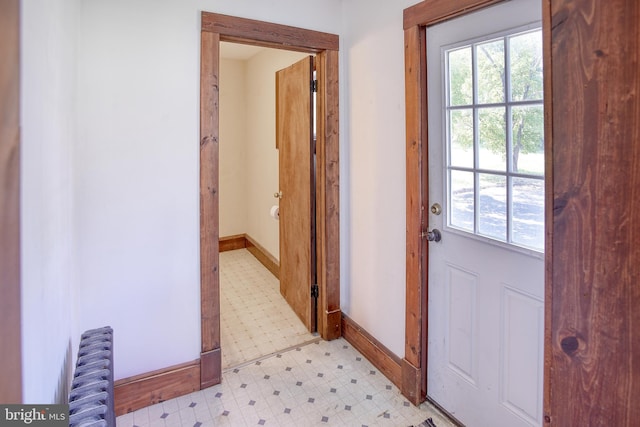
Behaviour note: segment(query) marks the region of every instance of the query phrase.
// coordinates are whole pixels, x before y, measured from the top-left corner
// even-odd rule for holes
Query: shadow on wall
[[[72,380],[73,369],[72,345],[70,339],[67,346],[67,349],[58,378],[58,384],[54,396],[53,404],[67,404],[69,400],[70,385]]]

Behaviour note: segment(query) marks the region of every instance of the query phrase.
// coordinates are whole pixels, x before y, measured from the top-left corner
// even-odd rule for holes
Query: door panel
[[[279,206],[280,218],[280,292],[308,329],[314,333],[316,314],[311,293],[315,263],[313,253],[314,202],[315,198],[314,180],[313,122],[312,93],[311,84],[313,73],[313,57],[310,56],[276,73],[276,131],[279,154],[279,179],[281,195]]]
[[[428,361],[427,394],[456,418],[469,427],[480,426],[513,427],[542,425],[543,307],[544,271],[543,254],[531,248],[539,248],[535,207],[523,204],[537,199],[536,186],[521,184],[525,178],[542,182],[543,177],[533,168],[522,173],[524,161],[518,170],[515,133],[510,133],[517,119],[510,112],[537,102],[515,96],[518,81],[508,72],[499,73],[500,62],[509,64],[512,45],[521,39],[502,38],[511,28],[520,28],[540,19],[540,3],[536,0],[515,0],[427,28],[429,142],[429,204],[441,204],[443,211],[429,214],[429,226],[441,230],[441,242],[429,242]],[[474,82],[471,86],[448,84],[443,75],[443,65],[455,61],[462,66],[447,68],[450,81]],[[523,233],[534,238],[521,247]],[[529,215],[526,222],[521,220],[523,208]],[[502,88],[493,93],[491,83]]]

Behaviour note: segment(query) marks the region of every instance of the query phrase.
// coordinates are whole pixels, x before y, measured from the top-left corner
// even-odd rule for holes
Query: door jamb
[[[199,172],[200,216],[201,358],[201,389],[220,383],[221,377],[219,270],[219,198],[218,194],[219,176],[219,43],[223,41],[306,52],[316,54],[318,87],[317,100],[317,128],[316,157],[317,171],[316,194],[317,229],[316,235],[317,267],[319,292],[318,305],[318,331],[324,340],[329,340],[341,337],[339,225],[339,162],[338,57],[339,39],[337,35],[207,12],[201,13],[200,91],[200,155]]]

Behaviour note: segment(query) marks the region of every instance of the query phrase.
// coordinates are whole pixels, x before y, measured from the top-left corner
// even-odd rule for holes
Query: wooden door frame
[[[429,270],[427,242],[420,233],[428,228],[429,196],[428,169],[427,86],[426,81],[427,64],[426,53],[426,28],[433,25],[500,3],[506,0],[426,0],[404,10],[405,70],[406,136],[406,282],[405,355],[402,364],[402,392],[415,405],[427,399],[428,285]],[[543,32],[545,79],[545,123],[546,205],[545,209],[546,225],[546,266],[550,257],[551,217],[552,171],[549,166],[552,158],[552,142],[550,129],[551,99],[550,84],[549,13],[548,0],[541,0],[544,5],[542,28]]]
[[[0,58],[4,58],[0,63],[0,204],[0,286],[0,335],[2,343],[0,347],[0,402],[5,404],[22,403],[21,325],[20,238],[20,143],[19,110],[20,101],[19,26],[20,6],[18,0],[0,1]]]
[[[219,271],[219,176],[219,42],[224,41],[311,53],[316,55],[316,68],[318,81],[316,162],[317,166],[316,201],[317,222],[316,237],[317,266],[319,291],[318,306],[318,331],[323,339],[330,340],[341,336],[339,248],[339,148],[338,59],[339,39],[337,35],[214,13],[202,12],[201,17],[200,84],[200,136],[199,191],[200,197],[201,343],[201,389],[219,383],[221,378]]]

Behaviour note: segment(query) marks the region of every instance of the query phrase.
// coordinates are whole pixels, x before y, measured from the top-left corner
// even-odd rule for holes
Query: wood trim
[[[409,370],[403,374],[402,392],[415,403],[426,398],[426,365],[427,310],[428,290],[427,284],[428,252],[427,243],[421,236],[422,230],[426,227],[424,214],[427,210],[428,198],[428,175],[427,171],[428,159],[426,85],[426,65],[425,32],[423,28],[416,26],[405,30],[405,92],[406,114],[406,179],[407,185],[406,206],[406,306],[405,329],[405,354],[403,370]],[[423,389],[419,396],[415,396],[417,389]],[[417,381],[417,384],[409,384],[409,379]],[[415,371],[419,371],[422,375],[415,375]]]
[[[20,130],[19,126],[20,84],[19,22],[20,16],[18,0],[0,1],[0,80],[0,207],[0,296],[0,342],[0,379],[0,402],[7,404],[14,403],[22,403],[21,325],[20,283]]]
[[[221,349],[217,348],[208,352],[201,353],[200,362],[200,388],[202,389],[207,388],[220,383],[222,378],[222,373],[220,368],[222,361],[222,356]]]
[[[421,387],[423,375],[421,368],[415,366],[406,359],[403,358],[401,366],[402,379],[400,388],[403,394],[409,401],[415,405],[418,405],[424,401],[426,397],[426,393],[423,393],[422,387]]]
[[[199,390],[200,386],[200,360],[190,362],[151,372],[119,380],[114,383],[114,393],[115,411],[117,416],[121,415],[158,403]]]
[[[264,248],[248,235],[245,235],[246,243],[246,249],[263,265],[277,278],[279,278],[279,261]]]
[[[220,349],[219,246],[219,191],[218,163],[219,159],[219,56],[218,52],[219,34],[202,31],[201,36],[200,126],[200,253],[201,287],[201,354]],[[216,369],[221,373],[221,365]]]
[[[203,12],[201,38],[200,113],[201,118],[200,143],[200,238],[202,341],[202,354],[220,347],[219,313],[220,309],[218,258],[219,254],[218,217],[218,205],[219,113],[218,109],[219,93],[218,79],[219,73],[219,40],[297,50],[322,55],[325,50],[336,52],[326,54],[327,73],[319,73],[320,96],[325,96],[327,108],[317,124],[325,127],[325,137],[317,140],[317,149],[327,153],[327,160],[322,168],[327,187],[317,194],[317,203],[323,203],[331,213],[318,212],[319,216],[325,215],[326,232],[318,236],[317,247],[324,252],[317,254],[324,262],[318,265],[318,275],[325,278],[319,291],[332,296],[318,302],[326,325],[334,325],[338,317],[340,285],[339,272],[339,244],[339,207],[338,155],[339,151],[338,70],[338,36],[307,30],[216,14]],[[325,340],[339,337],[339,326],[325,327],[320,333]]]
[[[552,121],[552,159],[553,171],[552,204],[547,206],[547,218],[551,218],[551,229],[547,229],[552,252],[545,255],[549,279],[545,301],[551,331],[547,344],[548,404],[545,411],[550,426],[637,426],[640,415],[638,400],[640,393],[640,340],[637,332],[640,328],[640,185],[640,28],[640,2],[626,0],[590,1],[554,0],[551,4],[549,27],[553,29],[551,44],[551,77]]]
[[[402,360],[346,315],[342,313],[342,330],[344,339],[350,343],[387,377],[390,381],[400,389],[402,389],[402,385],[403,371],[401,367]]]
[[[547,207],[553,206],[553,123],[552,81],[553,77],[551,50],[552,45],[551,16],[551,0],[542,0],[542,17],[544,88],[544,118],[545,158],[545,212],[545,297],[544,314],[545,318],[544,347],[543,390],[543,415],[544,425],[548,425],[551,419],[550,414],[551,396],[550,392],[551,364],[552,353],[551,348],[551,332],[553,328],[549,295],[552,295],[552,270],[549,266],[549,259],[553,259],[553,210]]]
[[[341,337],[340,293],[339,197],[339,131],[337,118],[339,114],[339,101],[338,90],[339,84],[338,51],[328,50],[319,53],[316,58],[316,66],[318,81],[317,112],[318,118],[316,152],[316,193],[317,197],[316,206],[316,233],[317,277],[319,288],[318,317],[318,332],[326,341]]]
[[[220,34],[222,41],[245,42],[254,45],[315,53],[325,50],[339,50],[339,39],[337,35],[277,24],[213,13],[202,12],[202,31]]]
[[[405,94],[407,130],[406,135],[406,158],[407,162],[406,181],[415,184],[408,188],[406,200],[407,206],[406,238],[407,252],[406,268],[407,280],[413,286],[407,286],[406,303],[406,318],[407,324],[405,358],[415,366],[420,366],[422,335],[422,323],[412,321],[422,317],[423,294],[427,290],[421,285],[427,281],[423,261],[428,255],[426,242],[421,236],[425,219],[425,205],[428,201],[428,174],[426,174],[428,149],[426,138],[426,98],[422,85],[424,73],[421,69],[426,68],[424,51],[424,31],[417,26],[405,31]]]
[[[245,234],[239,234],[241,235],[236,235],[224,237],[219,238],[219,252],[222,252],[235,250],[242,249],[247,247],[247,240]]]
[[[405,30],[413,27],[428,26],[447,20],[487,7],[506,0],[457,0],[453,2],[450,0],[426,0],[404,10],[403,15],[403,24]]]

